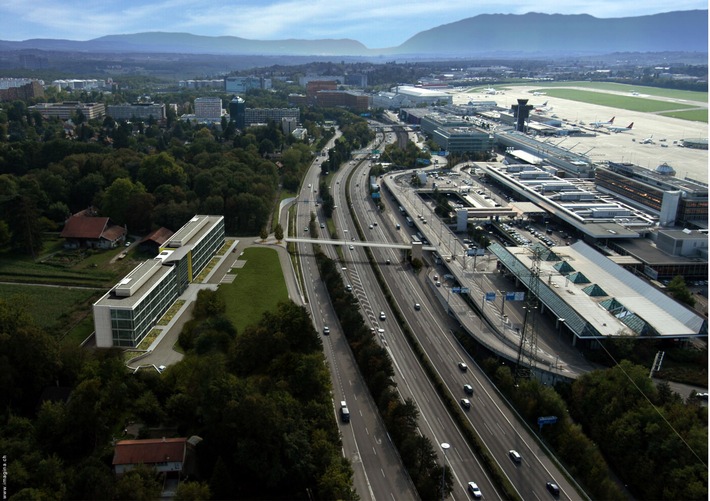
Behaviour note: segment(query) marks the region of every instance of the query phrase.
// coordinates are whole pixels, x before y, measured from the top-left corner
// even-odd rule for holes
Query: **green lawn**
[[[244,267],[231,270],[238,276],[232,284],[224,283],[220,285],[219,290],[226,302],[227,315],[236,328],[238,332],[242,332],[246,326],[256,324],[260,319],[263,313],[267,311],[274,311],[277,304],[282,301],[288,300],[288,295],[279,260],[276,250],[267,248],[246,248],[240,259],[247,261]]]
[[[546,96],[559,98],[627,110],[642,112],[659,112],[669,110],[692,108],[693,106],[689,105],[646,98],[642,97],[603,93],[601,92],[559,88],[560,89],[548,89]]]
[[[67,334],[86,317],[87,312],[91,311],[91,303],[97,299],[102,292],[64,287],[52,287],[31,285],[9,284],[0,284],[0,299],[16,302],[21,305],[34,320],[36,324],[58,337],[62,337]]]

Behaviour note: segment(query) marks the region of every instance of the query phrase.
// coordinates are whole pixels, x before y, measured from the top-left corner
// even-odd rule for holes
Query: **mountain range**
[[[348,56],[372,57],[383,56],[447,56],[458,57],[481,56],[504,56],[589,55],[622,52],[708,52],[708,10],[691,10],[622,18],[598,18],[588,15],[572,15],[529,13],[523,15],[503,14],[483,14],[420,32],[396,47],[371,49],[356,40],[346,39],[319,39],[253,40],[232,36],[200,36],[187,33],[153,32],[106,36],[86,41],[35,39],[20,41],[0,41],[0,51],[18,51],[30,49],[48,51],[132,53],[161,53],[239,55]]]

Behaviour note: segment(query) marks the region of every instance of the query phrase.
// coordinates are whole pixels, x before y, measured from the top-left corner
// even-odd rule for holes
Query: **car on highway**
[[[419,303],[415,303],[414,305],[414,309],[418,311],[422,308],[421,307]]]
[[[466,398],[462,398],[460,402],[462,407],[467,410],[471,408],[471,404],[470,400]]]
[[[353,291],[352,285],[348,284],[345,287],[346,292],[352,292],[352,289]]]
[[[325,335],[329,335],[330,334],[330,330],[328,326],[324,326],[323,330],[323,334]]]
[[[462,372],[466,372],[468,368],[466,363],[462,362],[460,362],[458,363],[458,367]]]
[[[472,496],[477,499],[482,497],[482,493],[481,493],[480,489],[475,482],[468,482],[468,489]]]
[[[349,245],[349,250],[354,250],[354,246],[353,245]]]
[[[473,391],[473,387],[469,384],[465,384],[463,387],[464,392],[469,395],[473,395],[474,389]]]
[[[320,226],[321,229],[324,229],[325,228],[325,224],[323,223],[321,223]]]
[[[546,487],[549,492],[555,497],[559,496],[560,492],[559,486],[555,483],[553,482],[546,482]]]
[[[374,227],[371,223],[369,226],[369,229],[373,229]]]
[[[379,317],[379,319],[384,321],[386,318],[385,312],[383,311],[381,311]]]
[[[508,454],[513,462],[517,463],[521,463],[522,459],[521,455],[516,451],[514,450],[509,450]]]

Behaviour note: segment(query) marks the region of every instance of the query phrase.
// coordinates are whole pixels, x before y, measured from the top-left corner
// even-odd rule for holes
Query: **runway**
[[[615,118],[614,125],[624,127],[633,122],[633,128],[629,131],[617,133],[598,133],[596,137],[578,137],[574,136],[553,138],[550,142],[579,154],[586,153],[592,162],[627,162],[653,170],[662,163],[666,163],[675,169],[677,178],[687,177],[708,184],[708,151],[677,146],[683,139],[708,138],[708,124],[667,117],[656,114],[633,111],[573,101],[546,95],[533,96],[533,91],[542,88],[543,84],[532,86],[510,86],[502,94],[488,95],[481,93],[453,93],[453,104],[465,104],[472,100],[495,100],[499,106],[510,109],[513,104],[517,104],[517,99],[528,99],[529,104],[538,106],[547,101],[549,109],[547,116],[555,115],[572,126]],[[645,96],[641,93],[638,97],[680,103],[678,99],[664,98],[656,96]],[[707,108],[709,103],[684,101],[683,104]],[[641,144],[642,140],[651,136],[655,144]],[[620,93],[618,92],[599,90],[598,92]],[[584,88],[586,92],[592,89]]]

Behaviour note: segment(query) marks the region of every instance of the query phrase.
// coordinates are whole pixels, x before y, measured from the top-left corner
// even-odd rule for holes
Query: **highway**
[[[500,498],[498,494],[429,380],[396,322],[359,241],[358,226],[366,242],[378,242],[385,245],[372,251],[399,310],[454,400],[470,397],[471,409],[462,411],[522,499],[549,499],[544,483],[553,479],[562,488],[560,499],[578,499],[578,495],[533,438],[531,432],[522,426],[488,379],[457,343],[451,332],[459,324],[446,314],[446,302],[426,271],[416,275],[408,264],[404,263],[402,245],[408,244],[410,231],[395,205],[385,198],[386,211],[380,213],[371,199],[368,190],[369,163],[357,157],[355,162],[342,168],[332,176],[331,190],[338,208],[333,215],[338,240],[342,235],[351,238],[350,244],[340,246],[346,283],[350,283],[366,321],[375,329],[384,329],[378,338],[392,358],[398,389],[403,398],[412,398],[420,412],[420,431],[431,440],[447,464],[447,474],[454,476],[452,499],[468,499],[467,482],[475,481],[487,499]],[[402,479],[402,468],[395,451],[393,460],[384,459],[386,435],[363,385],[318,278],[309,243],[298,243],[303,269],[305,294],[311,299],[310,308],[318,330],[328,324],[332,333],[324,338],[324,346],[333,377],[335,402],[346,398],[354,417],[349,425],[340,425],[343,432],[344,451],[353,461],[356,488],[363,499],[403,498],[401,488],[409,479]],[[305,202],[309,194],[303,191],[298,206],[297,230],[307,227],[311,211],[316,212],[313,201]],[[523,457],[518,465],[507,456],[510,449],[516,449]],[[310,173],[303,186],[318,186],[316,173]],[[332,245],[322,247],[332,258],[340,259]],[[463,384],[470,384],[474,390],[471,396],[464,394]],[[464,360],[470,368],[464,373],[456,365]],[[451,446],[445,455],[439,445],[444,441]],[[349,184],[347,178],[350,169],[356,169]],[[347,188],[352,206],[348,207]],[[385,313],[385,320],[380,320],[380,312]],[[399,222],[401,230],[394,229]]]
[[[329,326],[330,334],[322,336],[325,355],[331,374],[333,385],[334,415],[340,429],[344,456],[351,461],[354,474],[354,486],[361,499],[417,499],[417,495],[394,447],[389,439],[376,407],[362,379],[345,337],[340,329],[325,287],[320,279],[311,243],[298,243],[298,251],[303,280],[303,293],[308,299],[308,306],[318,332],[322,333],[325,326]],[[319,186],[320,163],[314,162],[303,183],[296,207],[296,231],[300,232],[309,225],[311,213],[318,213],[317,198],[314,194],[314,188]],[[347,401],[351,414],[351,422],[342,423],[337,412],[341,400]],[[322,250],[332,258],[336,258],[333,246],[324,246]]]

